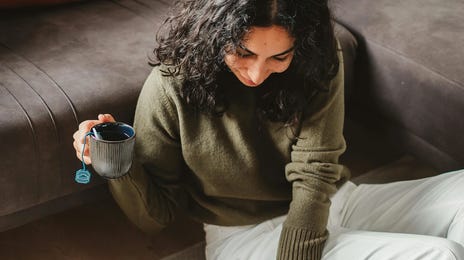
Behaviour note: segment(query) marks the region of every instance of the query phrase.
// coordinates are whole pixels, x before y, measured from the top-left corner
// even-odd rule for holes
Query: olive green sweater
[[[131,220],[144,231],[156,231],[168,225],[178,213],[187,214],[204,223],[227,226],[255,224],[277,216],[288,214],[282,230],[278,252],[278,259],[320,259],[327,233],[326,228],[330,203],[329,198],[349,175],[337,161],[345,149],[345,143],[342,133],[344,113],[343,76],[343,63],[341,63],[339,72],[330,84],[328,92],[319,92],[309,105],[301,124],[292,130],[280,123],[264,122],[256,115],[256,90],[245,87],[237,81],[231,83],[227,91],[229,107],[221,117],[209,116],[192,110],[179,95],[181,78],[163,77],[159,67],[155,67],[146,81],[139,98],[135,116],[136,142],[135,160],[129,173],[118,179],[109,181],[110,189],[116,201]]]

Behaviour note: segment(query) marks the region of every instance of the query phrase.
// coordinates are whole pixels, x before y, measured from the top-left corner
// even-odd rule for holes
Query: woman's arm
[[[159,67],[156,67],[146,81],[140,95],[135,114],[134,127],[136,131],[135,157],[131,170],[123,177],[109,181],[110,190],[115,200],[131,221],[144,231],[155,232],[164,227],[173,220],[178,205],[182,202],[181,175],[184,164],[182,156],[178,130],[178,119],[175,106],[167,94],[164,87],[172,82],[160,74]]]
[[[340,50],[340,64],[338,73],[329,86],[329,91],[319,93],[317,97],[310,105],[310,114],[304,119],[299,137],[296,143],[292,148],[291,161],[286,167],[286,178],[292,185],[293,196],[287,218],[284,223],[279,246],[278,259],[320,259],[327,234],[326,228],[330,204],[330,196],[336,192],[336,183],[347,174],[346,168],[337,163],[339,156],[344,152],[346,147],[343,135],[344,103],[343,80],[343,63]]]

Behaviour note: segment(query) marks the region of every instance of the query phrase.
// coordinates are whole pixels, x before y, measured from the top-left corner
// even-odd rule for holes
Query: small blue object
[[[82,169],[77,170],[75,174],[75,181],[78,183],[83,184],[87,184],[90,182],[91,174],[86,168],[86,166],[84,162],[84,154],[87,136],[92,135],[94,134],[90,132],[84,136],[84,141],[81,155],[82,157]]]
[[[91,174],[88,170],[84,169],[79,169],[78,171],[77,169],[75,176],[75,180],[77,183],[84,184],[88,184],[90,181]]]

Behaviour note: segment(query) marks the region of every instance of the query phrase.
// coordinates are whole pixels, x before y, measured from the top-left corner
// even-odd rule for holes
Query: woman
[[[391,245],[414,245],[414,252],[429,250],[429,244],[437,245],[430,255],[448,257],[449,252],[462,257],[462,246],[456,242],[430,237],[430,243],[407,238],[408,244],[401,235],[389,237],[373,232],[357,233],[348,229],[359,224],[373,223],[372,219],[365,219],[360,223],[345,214],[365,216],[366,210],[359,207],[369,203],[359,198],[366,196],[363,190],[369,190],[370,198],[385,198],[387,193],[375,194],[376,189],[359,187],[348,181],[349,173],[337,160],[346,148],[342,133],[344,112],[343,101],[343,61],[333,30],[327,1],[243,0],[188,0],[177,3],[178,13],[167,20],[167,31],[158,39],[159,45],[155,50],[158,63],[146,81],[138,101],[134,124],[137,134],[135,158],[132,168],[125,176],[109,181],[110,189],[116,201],[131,220],[144,231],[156,231],[168,225],[179,211],[205,223],[207,259],[304,259],[337,258],[340,254],[345,259],[363,259],[363,254],[380,257],[392,252],[382,244],[369,243],[371,235]],[[74,136],[74,146],[79,159],[84,136],[94,124],[115,120],[111,115],[99,115],[98,120],[83,121]],[[464,182],[462,175],[454,174],[444,179]],[[406,248],[401,252],[405,259],[411,259],[411,248]],[[87,148],[83,157],[86,164],[91,163]],[[332,235],[325,247],[329,229]],[[362,245],[364,253],[359,252],[358,245]],[[452,225],[463,231],[462,225]],[[377,230],[374,224],[370,230],[389,231]]]

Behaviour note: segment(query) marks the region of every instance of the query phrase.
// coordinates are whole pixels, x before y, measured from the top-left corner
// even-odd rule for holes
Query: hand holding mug
[[[77,158],[82,161],[88,165],[92,163],[91,161],[89,145],[90,140],[90,136],[86,136],[94,126],[101,123],[112,122],[116,122],[113,116],[109,114],[99,114],[97,120],[88,120],[84,121],[79,124],[79,128],[73,135],[74,140],[73,145],[75,149]],[[84,138],[86,138],[86,144],[85,149],[82,157],[82,151],[84,144]]]
[[[106,122],[93,126],[90,132],[90,156],[94,170],[102,177],[111,179],[120,177],[126,174],[129,170],[132,164],[132,158],[135,141],[135,131],[130,125],[120,122]]]
[[[91,163],[95,171],[101,176],[109,179],[121,177],[129,171],[132,163],[133,148],[135,143],[135,131],[131,126],[121,122],[116,122],[112,116],[108,115],[99,115],[99,120],[88,120],[81,123],[79,129],[74,135],[74,146],[76,150],[76,155],[87,164]],[[85,164],[82,169],[85,171]],[[85,147],[83,152],[83,147]]]

